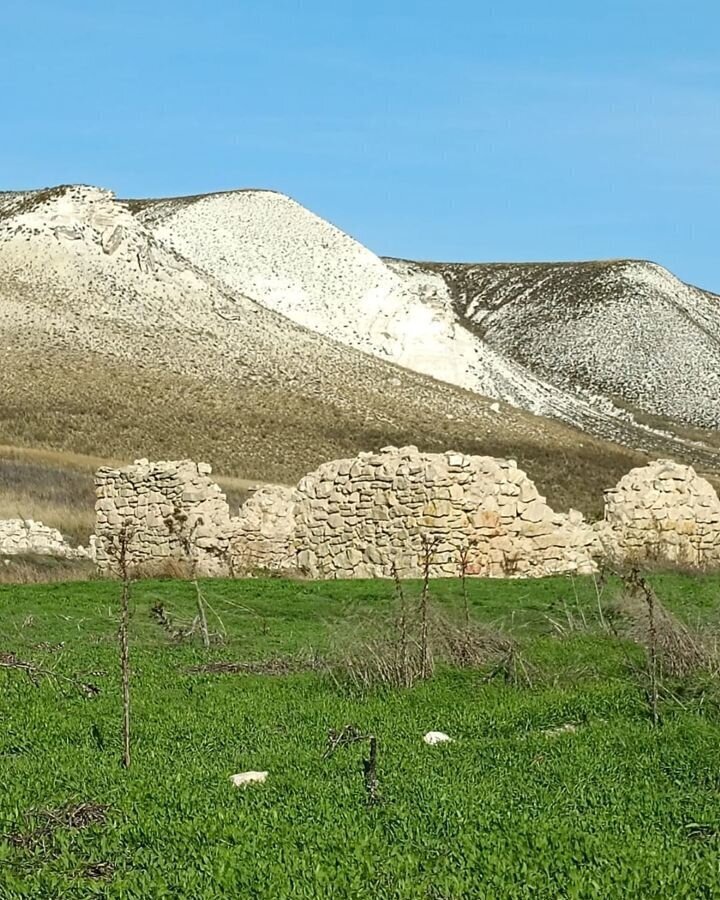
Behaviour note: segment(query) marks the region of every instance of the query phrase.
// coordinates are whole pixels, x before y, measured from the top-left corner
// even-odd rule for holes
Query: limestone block
[[[424,506],[422,513],[425,518],[433,518],[446,517],[451,516],[454,510],[452,503],[444,499],[439,499],[437,500],[432,500]]]
[[[544,521],[553,515],[551,511],[542,500],[534,500],[526,506],[520,512],[520,517],[524,520],[535,523]]]
[[[492,531],[497,531],[501,530],[501,517],[498,511],[490,509],[478,509],[470,518],[470,523],[473,528],[480,530],[484,529]]]

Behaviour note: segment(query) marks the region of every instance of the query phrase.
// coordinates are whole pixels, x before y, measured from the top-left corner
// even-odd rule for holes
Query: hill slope
[[[303,325],[354,348],[541,415],[554,417],[599,437],[653,452],[688,453],[696,461],[708,461],[708,435],[676,426],[720,427],[720,300],[683,284],[661,268],[648,263],[607,263],[540,265],[453,265],[379,259],[359,243],[283,195],[266,191],[240,191],[131,204],[141,221],[161,240],[220,282]]]
[[[359,353],[300,327],[209,275],[167,246],[108,191],[74,185],[42,192],[0,195],[0,416],[4,430],[3,443],[119,457],[188,455],[209,460],[227,474],[289,483],[323,460],[390,443],[416,443],[428,451],[452,447],[472,452],[517,457],[559,508],[573,504],[591,512],[599,509],[602,488],[612,484],[641,456],[509,406],[494,406],[485,398]],[[715,459],[708,453],[703,462],[712,468]]]
[[[639,410],[697,427],[720,428],[720,297],[683,283],[661,266],[647,261],[617,260],[604,262],[535,264],[419,264],[420,271],[440,275],[451,290],[455,307],[462,321],[497,352],[510,357],[538,376],[570,389],[579,387],[610,398],[619,399]]]

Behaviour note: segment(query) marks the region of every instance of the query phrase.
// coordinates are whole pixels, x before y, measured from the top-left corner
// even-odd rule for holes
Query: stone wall
[[[386,448],[378,453],[362,453],[356,458],[329,462],[301,480],[296,493],[294,541],[299,568],[313,578],[391,577],[394,565],[402,577],[420,576],[423,567],[424,541],[432,544],[431,573],[435,576],[457,576],[462,547],[468,548],[468,574],[492,576],[537,576],[566,571],[592,572],[592,555],[597,546],[596,535],[577,510],[565,515],[554,513],[526,474],[512,461],[455,453],[425,454],[412,447]]]
[[[605,491],[605,518],[596,528],[606,555],[619,562],[650,561],[678,563],[702,567],[720,566],[720,501],[712,485],[689,467],[666,460],[658,460],[646,466],[633,469],[611,490]]]
[[[194,565],[198,574],[211,575],[227,574],[227,553],[229,538],[230,515],[226,497],[210,477],[212,469],[209,465],[188,460],[151,462],[140,460],[123,469],[101,468],[96,474],[96,527],[98,568],[104,573],[116,572],[117,541],[122,529],[126,529],[128,540],[128,565],[147,574],[160,573],[175,560]]]
[[[30,519],[11,519],[9,520],[0,520],[0,557],[23,555],[38,555],[69,559],[94,558],[94,539],[88,548],[74,547],[67,543],[59,531]]]
[[[144,459],[122,470],[102,469],[97,474],[97,559],[101,571],[114,572],[110,555],[122,527],[129,529],[129,564],[147,572],[160,571],[172,560],[192,561],[198,573],[213,575],[241,574],[265,570],[296,571],[314,578],[391,577],[395,568],[402,577],[421,576],[426,545],[431,547],[430,563],[432,576],[457,576],[464,551],[469,575],[534,577],[565,572],[594,572],[596,559],[604,555],[621,562],[652,559],[706,566],[720,565],[720,502],[711,485],[691,468],[663,460],[633,470],[605,495],[605,520],[591,527],[579,512],[555,513],[515,461],[454,453],[426,454],[411,445],[329,462],[303,478],[295,488],[270,486],[258,490],[233,518],[209,466],[188,461],[150,463]]]
[[[296,489],[284,486],[273,485],[263,487],[256,491],[241,508],[239,516],[231,521],[229,565],[233,573],[253,572],[259,570],[295,570],[297,563],[297,554],[294,546]]]

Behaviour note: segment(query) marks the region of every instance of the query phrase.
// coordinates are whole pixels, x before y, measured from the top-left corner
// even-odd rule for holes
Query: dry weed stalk
[[[197,574],[197,557],[194,546],[194,539],[197,528],[203,524],[202,518],[197,518],[189,530],[182,535],[183,549],[190,563],[191,571],[191,580],[195,590],[199,625],[204,647],[208,649],[210,645],[210,639],[205,608],[205,599],[199,585]],[[181,513],[182,516],[186,519],[185,513]]]
[[[434,614],[431,633],[434,645],[440,658],[451,665],[461,668],[481,669],[493,665],[491,677],[503,669],[508,660],[518,659],[518,666],[524,666],[516,640],[504,631],[492,625],[472,624],[468,627],[458,625],[443,615]]]
[[[130,750],[130,675],[129,652],[129,621],[130,581],[127,562],[127,553],[129,541],[128,530],[124,530],[121,536],[121,549],[119,559],[122,577],[121,618],[120,634],[121,652],[121,669],[123,700],[123,766],[128,769],[131,763]]]
[[[107,552],[114,561],[122,582],[119,633],[119,646],[123,717],[122,739],[123,743],[122,764],[124,768],[129,769],[131,764],[130,733],[130,684],[129,633],[131,582],[129,555],[129,547],[135,532],[124,523],[117,535],[113,535],[108,543]]]
[[[398,604],[398,616],[396,629],[398,639],[397,656],[397,670],[404,687],[410,687],[412,683],[410,660],[410,648],[407,617],[408,607],[403,585],[395,562],[392,562],[392,571],[395,587],[396,600]]]
[[[369,805],[374,805],[379,801],[377,771],[377,738],[373,735],[369,735],[368,739],[369,743],[369,758],[363,760],[364,783]]]
[[[467,579],[470,549],[470,543],[462,545],[459,550],[459,570],[462,592],[465,628],[469,629],[470,622],[469,599],[467,585]]]
[[[421,538],[422,548],[422,588],[419,608],[420,624],[420,677],[425,680],[432,672],[434,667],[429,640],[429,583],[431,567],[434,555],[440,543],[440,537],[423,534]]]
[[[377,768],[377,740],[374,734],[363,734],[355,725],[346,725],[339,731],[329,730],[327,745],[322,759],[327,759],[339,749],[361,742],[368,741],[369,749],[368,759],[363,759],[363,779],[368,805],[376,805],[380,800],[378,787]]]
[[[622,579],[628,593],[622,602],[620,612],[630,619],[633,626],[633,636],[640,644],[653,645],[659,673],[679,678],[701,670],[717,675],[720,664],[716,651],[708,645],[701,634],[692,631],[666,608],[652,587],[638,570],[634,569]],[[638,598],[644,606],[645,616],[641,615],[637,602]]]
[[[189,569],[189,578],[194,588],[197,614],[189,632],[185,633],[185,637],[191,636],[197,628],[200,632],[203,645],[208,650],[211,643],[211,635],[208,624],[207,609],[212,612],[219,625],[220,630],[217,636],[225,636],[227,632],[220,616],[211,606],[200,586],[198,575],[198,558],[196,550],[195,536],[198,528],[203,525],[203,518],[198,516],[188,528],[188,516],[180,507],[176,506],[172,515],[166,519],[166,524],[170,532],[178,535]]]
[[[663,677],[684,677],[699,672],[707,672],[716,677],[720,668],[720,661],[716,647],[710,647],[701,634],[694,632],[674,616],[662,603],[656,592],[636,567],[627,572],[619,574],[626,591],[613,612],[629,621],[631,626],[630,635],[634,641],[644,647],[647,653],[646,674],[649,684],[648,698],[655,727],[660,723],[659,703],[662,692],[672,695],[663,685]],[[620,637],[617,627],[612,622],[610,626],[614,635]]]
[[[429,579],[433,558],[441,539],[437,537],[422,536],[422,585],[418,603],[409,603],[396,563],[389,565],[393,577],[396,608],[394,615],[377,629],[384,636],[369,642],[357,643],[354,639],[358,629],[353,629],[349,647],[343,643],[340,656],[328,669],[338,687],[344,682],[364,692],[378,686],[409,688],[434,674],[436,659],[452,666],[478,669],[493,666],[489,679],[503,672],[506,680],[517,685],[532,685],[533,670],[523,657],[515,640],[500,630],[491,626],[473,624],[471,620],[468,584],[466,579],[469,548],[461,548],[459,573],[463,595],[463,622],[459,625],[434,608],[431,602]]]

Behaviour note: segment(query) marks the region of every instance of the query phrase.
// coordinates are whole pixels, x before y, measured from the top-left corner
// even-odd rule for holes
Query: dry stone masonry
[[[67,543],[59,531],[31,519],[11,519],[0,521],[0,558],[21,555],[37,555],[68,559],[94,558],[94,539],[88,548],[74,547]]]
[[[123,469],[101,468],[96,474],[96,527],[98,568],[104,573],[116,571],[119,539],[123,530],[127,537],[127,562],[132,568],[148,573],[162,573],[173,559],[194,566],[199,575],[226,575],[230,517],[226,497],[209,476],[212,470],[209,465],[188,460],[150,463],[144,458]]]
[[[645,560],[678,563],[701,567],[720,566],[720,501],[710,482],[696,474],[693,468],[665,460],[659,460],[649,465],[631,470],[614,489],[605,492],[605,519],[597,528],[606,556],[621,561]]]
[[[296,492],[294,542],[298,552],[298,566],[313,577],[390,577],[395,566],[402,577],[418,576],[422,572],[426,546],[431,548],[430,566],[433,576],[457,576],[461,550],[468,548],[468,574],[492,576],[506,575],[537,576],[566,571],[591,572],[596,536],[578,511],[567,515],[555,514],[524,472],[512,461],[456,453],[426,454],[411,446],[398,449],[389,447],[378,453],[361,453],[357,458],[329,462],[301,481]]]
[[[243,504],[238,518],[232,520],[230,527],[230,541],[228,562],[231,573],[241,573],[260,569],[273,570],[291,570],[297,567],[297,556],[294,545],[296,489],[279,485],[261,487]]]
[[[427,454],[410,445],[326,463],[302,479],[296,487],[268,486],[256,491],[233,518],[221,489],[212,480],[210,466],[189,461],[150,463],[143,459],[124,469],[100,469],[97,475],[97,561],[102,572],[113,572],[119,534],[124,527],[129,537],[129,564],[145,572],[163,571],[174,559],[190,563],[200,575],[230,575],[272,570],[299,572],[313,578],[359,578],[420,576],[427,557],[433,577],[457,576],[464,555],[467,575],[534,577],[567,572],[591,573],[602,556],[625,562],[650,559],[704,566],[720,565],[720,501],[711,485],[691,468],[662,460],[629,472],[615,488],[606,492],[605,519],[591,527],[576,509],[564,514],[554,512],[515,461],[457,453]]]
[[[425,545],[431,547],[431,573],[438,577],[458,574],[461,550],[466,547],[468,574],[535,576],[567,571],[591,572],[598,538],[579,512],[555,514],[516,462],[454,453],[422,455],[416,447],[390,448],[328,463],[302,479],[296,488],[272,487],[258,490],[232,519],[224,495],[210,477],[210,467],[188,461],[150,463],[144,459],[122,470],[101,469],[96,476],[98,563],[101,571],[111,572],[119,534],[124,527],[129,537],[129,564],[147,571],[160,570],[172,560],[191,560],[203,574],[236,574],[260,569],[295,570],[313,577],[391,577],[394,567],[403,576],[418,576],[422,573]]]

